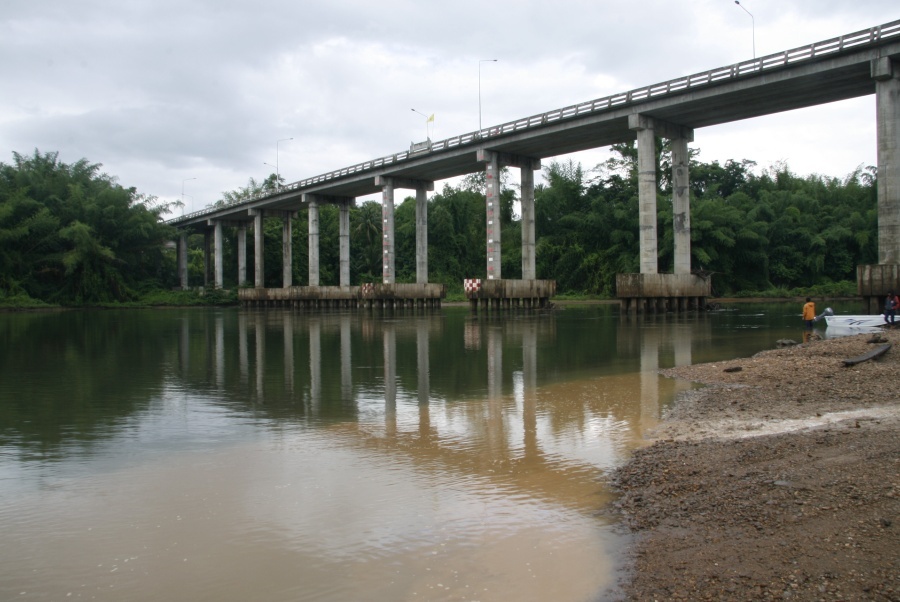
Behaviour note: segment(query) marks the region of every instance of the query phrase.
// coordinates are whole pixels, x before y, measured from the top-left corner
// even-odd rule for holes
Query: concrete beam
[[[389,179],[394,188],[421,190],[430,192],[434,190],[434,181],[430,180],[423,180],[393,176],[383,176],[379,175],[374,178],[375,186],[382,188],[386,185]]]
[[[500,167],[516,167],[522,169],[526,169],[537,170],[541,169],[541,159],[481,148],[476,150],[476,161],[484,163],[490,162],[493,156],[496,156]]]
[[[670,139],[684,139],[688,142],[694,142],[694,132],[692,128],[672,123],[640,113],[633,113],[628,116],[628,125],[629,129],[638,131],[645,130],[653,130],[656,136],[664,137]]]

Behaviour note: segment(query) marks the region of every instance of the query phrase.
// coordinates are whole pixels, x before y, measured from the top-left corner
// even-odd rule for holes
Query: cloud
[[[263,163],[276,163],[287,180],[295,180],[400,151],[427,135],[423,118],[409,109],[435,115],[432,138],[441,139],[475,130],[479,121],[479,59],[496,58],[497,63],[481,63],[481,118],[487,126],[751,58],[754,45],[758,56],[803,45],[896,19],[894,2],[875,0],[856,2],[794,0],[776,3],[741,0],[753,19],[731,0],[696,0],[680,3],[659,0],[461,1],[448,4],[391,0],[376,3],[351,0],[260,1],[256,3],[204,0],[189,2],[134,0],[128,3],[6,0],[0,22],[0,55],[15,58],[0,63],[0,138],[6,142],[7,162],[13,152],[60,151],[61,160],[99,162],[124,185],[168,199],[178,199],[186,177],[197,209],[273,170]],[[864,100],[698,131],[696,144],[705,160],[747,157],[763,163],[777,154],[802,174],[810,170],[842,177],[860,163],[874,163],[874,117]],[[578,155],[589,162],[606,151]],[[817,118],[838,127],[815,126]]]

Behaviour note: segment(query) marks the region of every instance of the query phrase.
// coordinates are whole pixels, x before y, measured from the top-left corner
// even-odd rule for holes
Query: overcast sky
[[[250,176],[260,180],[277,169],[289,182],[401,151],[426,137],[426,115],[436,115],[427,133],[435,141],[478,129],[480,64],[481,116],[484,127],[752,58],[777,52],[900,19],[897,0],[741,0],[740,7],[732,0],[457,0],[450,2],[395,0],[312,0],[239,2],[234,0],[3,0],[0,21],[0,162],[12,162],[12,152],[58,151],[64,163],[86,158],[127,186],[168,201],[185,198],[188,213],[218,200],[223,192],[245,186]],[[696,131],[694,144],[702,161],[752,159],[763,169],[784,160],[795,173],[844,177],[858,166],[875,164],[875,97],[869,97]],[[572,156],[588,170],[608,155],[601,149]]]

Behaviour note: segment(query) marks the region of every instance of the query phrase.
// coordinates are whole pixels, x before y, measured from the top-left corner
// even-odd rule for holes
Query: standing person
[[[900,304],[900,299],[891,289],[886,297],[885,302],[884,321],[892,326],[895,325],[896,312]]]
[[[816,316],[815,304],[810,297],[806,297],[806,302],[803,307],[803,319],[805,323],[807,330],[812,330],[813,326]]]

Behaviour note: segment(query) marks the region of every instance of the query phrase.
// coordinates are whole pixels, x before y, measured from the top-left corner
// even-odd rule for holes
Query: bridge
[[[858,266],[858,289],[875,310],[878,298],[889,289],[900,289],[900,24],[898,20],[809,45],[557,109],[439,141],[411,145],[411,149],[287,184],[275,192],[222,207],[211,207],[168,221],[182,231],[178,249],[180,283],[187,289],[187,232],[205,232],[215,287],[222,287],[222,227],[237,227],[239,284],[246,283],[246,232],[253,225],[255,286],[238,291],[243,303],[337,304],[380,303],[440,303],[445,287],[428,282],[427,194],[437,181],[484,170],[486,175],[485,222],[487,262],[484,278],[474,278],[466,293],[473,305],[544,304],[555,292],[555,282],[535,279],[534,174],[544,158],[637,140],[639,181],[640,273],[617,275],[617,294],[627,310],[641,311],[699,307],[711,291],[710,281],[692,272],[690,258],[689,144],[700,128],[874,94],[877,110],[878,215],[879,265]],[[349,277],[349,210],[358,196],[382,194],[384,259],[381,282],[352,288]],[[522,280],[503,280],[500,265],[500,228],[494,226],[501,167],[519,168],[521,176],[522,236]],[[671,140],[675,249],[674,274],[658,274],[657,257],[655,136]],[[394,195],[397,188],[416,190],[416,284],[394,282]],[[324,202],[339,205],[340,285],[319,286],[318,207]],[[283,280],[281,289],[264,288],[262,220],[268,216],[283,219]],[[292,281],[291,218],[302,208],[309,212],[309,286],[294,286]]]

